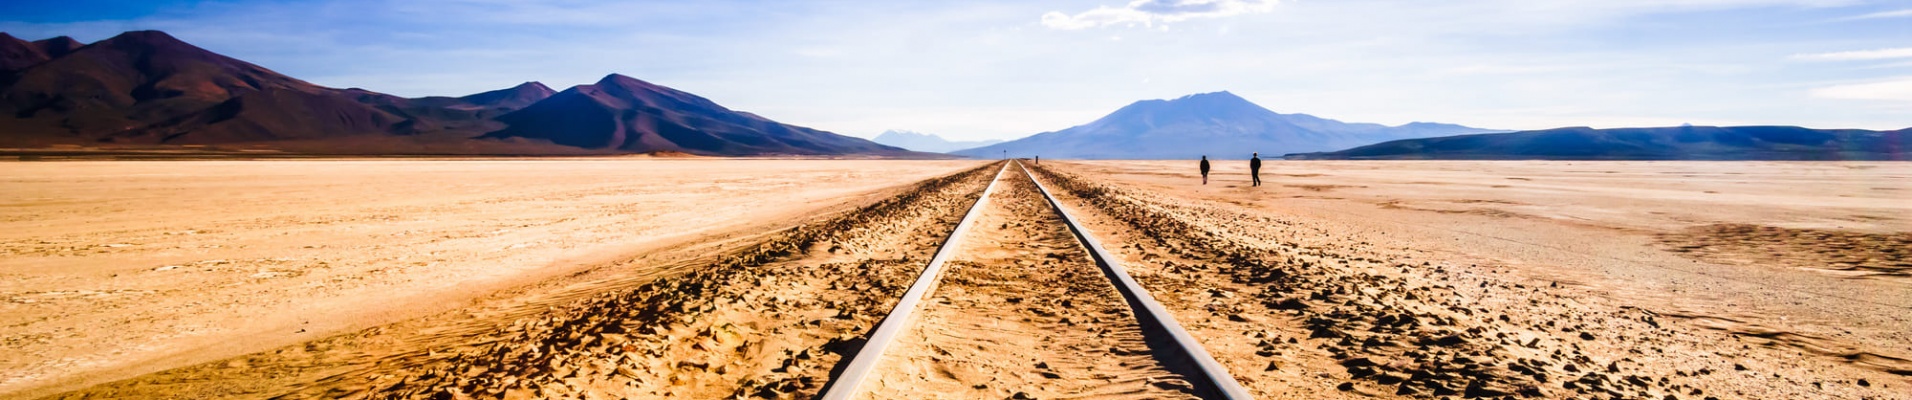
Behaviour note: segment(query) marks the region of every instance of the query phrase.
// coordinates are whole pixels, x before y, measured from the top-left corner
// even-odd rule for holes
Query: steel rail
[[[883,354],[912,321],[921,301],[930,294],[939,280],[946,260],[955,254],[963,234],[980,214],[1001,176],[1007,171],[1009,164],[1005,163],[969,210],[939,248],[923,271],[885,318],[879,324],[841,374],[831,380],[820,399],[831,400],[848,400],[854,396],[863,382],[875,369]]]
[[[1172,317],[1126,270],[1032,174],[1018,162],[1012,161],[1003,167],[939,249],[928,265],[887,317],[880,324],[842,372],[828,383],[821,400],[849,400],[857,394],[865,379],[871,375],[884,353],[912,322],[921,301],[931,293],[940,279],[944,263],[955,251],[963,233],[980,213],[997,183],[1011,164],[1015,164],[1030,179],[1084,247],[1088,249],[1097,265],[1114,284],[1134,313],[1143,329],[1161,334],[1171,342],[1173,348],[1165,349],[1170,357],[1184,357],[1188,363],[1194,365],[1199,376],[1190,376],[1200,393],[1210,394],[1204,397],[1239,400],[1254,398],[1194,339]]]
[[[1026,168],[1017,163],[1024,171],[1082,244],[1089,249],[1093,259],[1106,275],[1116,282],[1117,288],[1128,302],[1145,329],[1153,329],[1166,334],[1173,344],[1175,355],[1186,357],[1206,380],[1206,387],[1213,395],[1232,400],[1253,399],[1252,395],[1184,329],[1160,303],[1153,298],[1141,284],[1128,274],[1117,258],[1103,248],[1100,244],[1052,193]]]

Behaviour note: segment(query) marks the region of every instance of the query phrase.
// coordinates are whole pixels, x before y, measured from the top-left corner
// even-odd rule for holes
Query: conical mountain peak
[[[612,73],[591,86],[605,94],[626,101],[633,101],[653,107],[668,108],[688,108],[721,110],[725,112],[729,110],[705,98],[686,92],[623,75]]]
[[[595,85],[604,86],[644,87],[655,87],[656,85],[650,83],[639,79],[617,73],[613,73],[607,75],[595,83]]]
[[[1109,124],[1138,128],[1190,123],[1209,123],[1213,121],[1262,120],[1279,119],[1280,115],[1226,91],[1181,96],[1171,100],[1145,100],[1132,103],[1097,121],[1096,124]]]
[[[544,96],[548,96],[557,92],[541,82],[535,81],[529,81],[513,87],[512,90],[525,93],[538,93]]]
[[[518,137],[544,140],[562,145],[592,149],[644,152],[665,150],[707,154],[826,154],[899,152],[903,150],[884,146],[865,140],[802,127],[781,124],[753,114],[731,110],[696,95],[619,74],[612,73],[593,84],[576,86],[517,111],[497,117],[508,127],[484,135],[492,139]]]
[[[1172,102],[1195,101],[1235,101],[1246,102],[1248,101],[1228,91],[1224,91],[1201,93],[1186,95],[1176,99]]]
[[[59,36],[53,38],[45,39],[32,42],[50,57],[58,57],[66,55],[79,48],[86,45],[68,36]]]
[[[202,51],[206,51],[180,40],[173,36],[162,31],[152,30],[130,31],[96,43],[101,45],[125,48],[134,48],[138,47],[151,48],[164,48],[171,49],[188,48]]]
[[[1038,134],[1019,140],[953,153],[977,157],[999,156],[1005,150],[1012,156],[1040,156],[1060,158],[1193,158],[1205,155],[1215,158],[1245,157],[1250,153],[1276,154],[1337,149],[1395,139],[1482,131],[1464,127],[1422,127],[1392,128],[1376,124],[1348,123],[1301,114],[1279,114],[1227,91],[1187,95],[1167,100],[1137,101],[1091,123],[1058,131]]]
[[[556,92],[539,82],[532,81],[519,84],[510,88],[491,91],[460,97],[459,100],[472,104],[490,107],[498,107],[510,109],[519,109],[554,95]]]

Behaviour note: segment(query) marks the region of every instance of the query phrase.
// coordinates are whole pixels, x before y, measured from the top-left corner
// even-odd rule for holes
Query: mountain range
[[[608,154],[665,151],[712,155],[835,155],[918,156],[923,155],[861,139],[776,122],[750,113],[731,110],[691,94],[613,73],[599,82],[556,91],[538,82],[461,97],[405,98],[357,88],[337,89],[316,85],[194,46],[159,31],[132,31],[87,45],[66,37],[28,42],[0,32],[0,147],[83,146],[101,148],[158,148],[205,145],[329,154]]]
[[[1533,159],[1556,160],[1912,160],[1912,128],[1893,131],[1879,131],[1848,129],[1813,129],[1790,126],[1741,126],[1735,127],[1682,126],[1676,127],[1604,129],[1577,127],[1505,133],[1399,140],[1331,152],[1293,154],[1288,158],[1301,159]]]
[[[1270,157],[1282,154],[1334,150],[1398,139],[1479,133],[1495,131],[1457,125],[1419,122],[1393,126],[1365,123],[1349,123],[1302,114],[1282,114],[1271,111],[1227,91],[1191,95],[1171,100],[1146,100],[1133,103],[1090,123],[1058,131],[1046,132],[1007,142],[952,152],[958,155],[983,158],[999,157],[1006,152],[1009,156],[1098,159],[1190,159],[1206,155],[1212,158],[1245,159],[1254,151]]]
[[[1003,140],[959,141],[951,141],[934,134],[929,134],[903,130],[887,130],[871,140],[881,144],[917,151],[941,153],[990,145],[1003,142]]]
[[[406,98],[357,88],[337,89],[317,85],[194,46],[160,31],[132,31],[89,44],[63,36],[29,42],[0,32],[0,149],[80,149],[98,151],[205,149],[243,151],[263,150],[310,154],[581,155],[671,151],[708,155],[793,155],[923,157],[943,152],[979,158],[1020,157],[1153,159],[1246,158],[1250,152],[1307,159],[1912,160],[1912,128],[1894,131],[1826,130],[1779,126],[1594,129],[1582,127],[1512,132],[1421,122],[1390,126],[1274,112],[1227,92],[1196,94],[1175,99],[1137,101],[1087,124],[999,143],[948,141],[933,135],[891,130],[871,141],[778,122],[750,113],[728,109],[706,98],[618,74],[558,91],[536,81],[467,96]]]

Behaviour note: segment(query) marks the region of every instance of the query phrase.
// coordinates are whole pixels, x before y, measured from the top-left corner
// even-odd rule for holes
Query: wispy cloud
[[[615,72],[678,88],[780,121],[848,134],[873,135],[887,128],[906,128],[958,139],[1012,138],[1087,122],[1132,101],[1227,89],[1271,109],[1393,125],[1413,121],[1440,121],[1495,128],[1534,129],[1580,125],[1607,127],[1691,123],[1772,124],[1897,129],[1912,125],[1900,80],[1912,80],[1912,57],[1887,58],[1893,49],[1912,47],[1912,32],[1900,27],[1907,5],[1873,0],[1413,0],[1302,1],[1072,0],[1065,6],[1018,0],[946,2],[884,2],[719,0],[691,2],[573,0],[530,2],[507,0],[217,0],[174,4],[133,18],[31,19],[0,12],[0,31],[31,39],[65,35],[92,42],[131,29],[162,29],[194,44],[321,85],[365,88],[403,96],[462,95],[538,80],[559,89]],[[1869,14],[1859,22],[1815,23]],[[1051,14],[1048,25],[1033,17]]]
[[[1176,22],[1197,18],[1216,18],[1272,11],[1278,0],[1135,0],[1122,7],[1099,6],[1093,9],[1072,15],[1058,11],[1047,12],[1040,17],[1044,26],[1054,29],[1075,30],[1115,25],[1153,27],[1158,24]]]
[[[1844,20],[1864,20],[1873,19],[1896,18],[1905,18],[1912,17],[1912,9],[1897,10],[1877,12],[1859,15],[1841,19]]]
[[[1837,85],[1813,89],[1809,92],[1812,97],[1833,99],[1898,101],[1912,101],[1912,77],[1900,77],[1894,79],[1862,83]]]
[[[1871,50],[1802,54],[1794,55],[1788,58],[1797,60],[1820,61],[1857,61],[1912,58],[1912,47],[1903,47],[1901,48],[1892,48]]]

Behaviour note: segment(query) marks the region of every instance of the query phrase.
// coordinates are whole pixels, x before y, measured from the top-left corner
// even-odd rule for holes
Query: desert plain
[[[945,161],[580,158],[530,159],[0,162],[0,398],[810,398],[822,390],[991,182],[997,182],[979,220],[895,357],[880,364],[875,398],[1159,398],[1192,394],[1173,362],[1154,359],[1128,314],[1033,191],[1034,181],[1048,186],[1246,389],[1259,398],[1912,398],[1912,164],[1843,162],[1270,161],[1258,187],[1249,185],[1245,162],[1221,160],[1205,186],[1191,161]]]

